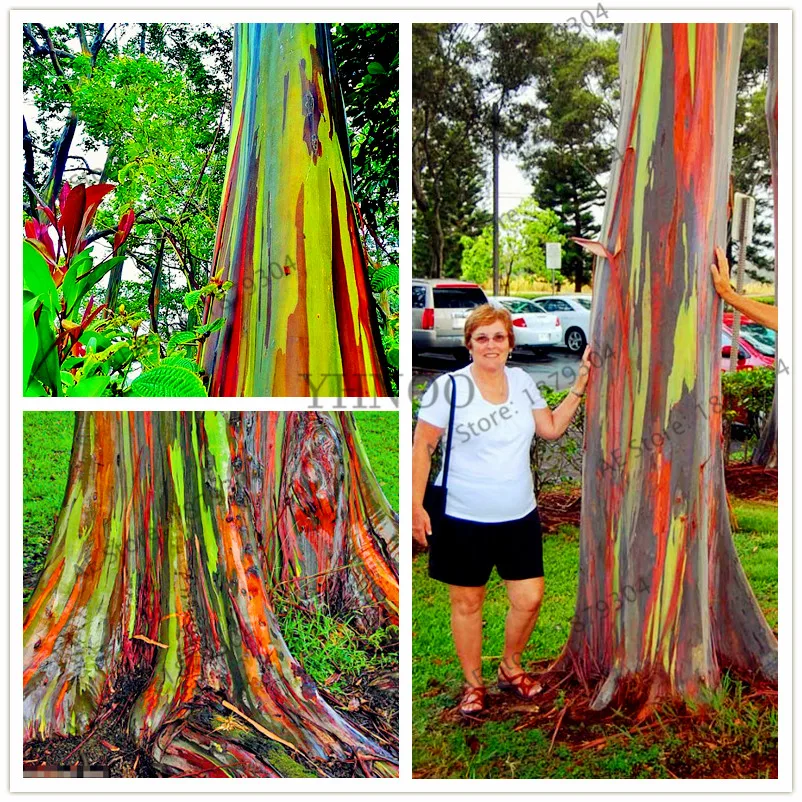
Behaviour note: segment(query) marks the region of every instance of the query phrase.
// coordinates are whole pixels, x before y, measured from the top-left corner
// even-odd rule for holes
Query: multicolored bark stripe
[[[555,669],[569,668],[598,683],[593,705],[601,709],[612,699],[621,679],[631,674],[645,679],[650,699],[675,693],[691,696],[718,683],[722,667],[776,679],[777,643],[755,600],[733,547],[724,479],[721,436],[720,361],[721,304],[709,274],[715,246],[724,245],[738,65],[743,31],[739,24],[627,24],[620,51],[621,117],[616,147],[625,157],[613,165],[600,242],[581,242],[597,255],[590,342],[606,358],[592,376],[587,397],[580,550],[580,580],[574,629]]]
[[[234,284],[224,299],[206,305],[209,319],[225,316],[226,326],[207,340],[201,358],[210,380],[210,396],[387,396],[389,383],[352,194],[347,124],[327,26],[311,24],[239,24],[234,26],[232,123],[228,159],[214,256],[213,273]]]
[[[129,730],[168,774],[202,769],[212,776],[275,774],[277,769],[252,755],[229,766],[192,714],[203,706],[224,715],[228,709],[292,752],[299,751],[324,766],[327,758],[354,759],[362,774],[394,774],[397,760],[327,704],[286,645],[273,607],[276,593],[296,604],[314,605],[354,615],[367,628],[398,620],[398,522],[370,470],[349,413],[280,413],[161,412],[155,413],[79,413],[66,496],[42,575],[24,613],[24,738],[80,734],[91,726],[101,705],[126,673],[144,670],[150,678],[130,713]]]

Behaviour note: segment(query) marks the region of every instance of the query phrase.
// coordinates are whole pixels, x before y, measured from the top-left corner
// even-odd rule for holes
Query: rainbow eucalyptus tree
[[[276,776],[300,754],[325,775],[333,760],[352,761],[357,774],[386,776],[395,773],[397,758],[330,706],[286,645],[274,607],[278,592],[288,604],[356,616],[366,629],[397,620],[397,519],[372,475],[349,413],[126,413],[78,413],[66,495],[46,562],[24,616],[24,736],[27,740],[86,733],[109,708],[110,696],[134,673],[146,680],[128,715],[128,730],[163,773],[214,776]]]
[[[777,293],[778,221],[777,203],[778,199],[777,186],[778,155],[777,151],[778,137],[778,62],[777,54],[778,25],[775,23],[768,26],[768,77],[766,97],[766,117],[769,136],[773,199],[774,223],[773,227],[775,260],[774,267],[775,305],[777,302]],[[753,455],[753,464],[773,468],[777,468],[777,401],[776,386],[778,365],[775,369],[775,392],[771,411]]]
[[[210,379],[209,395],[226,396],[372,396],[387,395],[389,385],[363,247],[358,228],[352,194],[347,124],[327,26],[318,24],[238,24],[234,31],[232,119],[228,159],[213,264],[215,276],[234,285],[223,300],[211,303],[211,318],[226,317],[226,327],[208,339],[201,360]]]
[[[742,36],[741,25],[625,24],[620,55],[621,115],[617,144],[623,158],[613,166],[599,243],[582,241],[597,257],[590,339],[599,355],[587,396],[580,549],[580,578],[574,627],[554,670],[574,670],[594,692],[591,707],[599,710],[634,684],[648,702],[671,695],[697,696],[703,686],[716,687],[723,669],[776,679],[777,643],[758,606],[740,564],[731,536],[722,456],[719,339],[722,309],[708,270],[716,245],[724,245],[737,73]]]

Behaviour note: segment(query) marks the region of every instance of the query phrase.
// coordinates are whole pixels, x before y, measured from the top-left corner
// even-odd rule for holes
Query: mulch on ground
[[[725,483],[729,496],[745,501],[777,502],[778,494],[778,473],[776,469],[769,469],[746,464],[732,464],[725,469]],[[542,491],[538,498],[538,505],[543,531],[549,533],[556,531],[562,525],[580,526],[581,494],[579,489],[570,491]]]
[[[760,753],[747,749],[739,738],[722,738],[715,726],[716,711],[706,706],[692,708],[680,699],[671,699],[646,707],[642,695],[630,687],[619,694],[615,703],[600,711],[590,710],[591,695],[570,673],[561,679],[547,676],[545,689],[531,701],[525,701],[489,686],[486,710],[474,716],[462,717],[457,711],[458,697],[454,696],[454,707],[444,710],[440,716],[441,722],[464,727],[466,744],[473,753],[482,748],[482,724],[487,721],[517,721],[514,732],[536,728],[548,735],[552,749],[558,745],[566,746],[576,753],[601,752],[615,744],[628,744],[635,738],[641,747],[663,742],[669,735],[681,742],[681,746],[673,749],[662,765],[669,776],[677,778],[777,778],[777,748]],[[745,685],[742,702],[752,699],[776,709],[777,691],[767,687]],[[535,674],[546,671],[551,660],[541,660],[531,665]],[[436,681],[430,681],[430,688],[422,696],[439,694],[443,690]]]

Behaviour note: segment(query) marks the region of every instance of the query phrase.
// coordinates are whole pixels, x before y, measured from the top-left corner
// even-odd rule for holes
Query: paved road
[[[515,352],[507,364],[512,367],[520,367],[531,374],[536,384],[542,383],[556,390],[568,389],[576,378],[580,363],[580,357],[572,355],[566,348],[551,349],[545,354],[532,355],[526,352]],[[454,370],[459,366],[453,356],[428,353],[419,356],[413,365],[413,397],[419,397],[431,381],[442,373]]]

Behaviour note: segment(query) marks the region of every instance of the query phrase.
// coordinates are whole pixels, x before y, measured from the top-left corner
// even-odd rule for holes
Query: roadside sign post
[[[556,272],[561,269],[561,243],[550,242],[545,244],[546,258],[546,268],[551,271],[552,279],[552,294],[556,294]]]
[[[746,258],[746,246],[752,242],[755,205],[754,197],[741,193],[734,193],[732,240],[738,242],[739,246],[736,280],[736,291],[739,295],[743,293],[745,262]],[[733,318],[729,371],[736,371],[738,359],[740,334],[741,312],[735,308]]]

